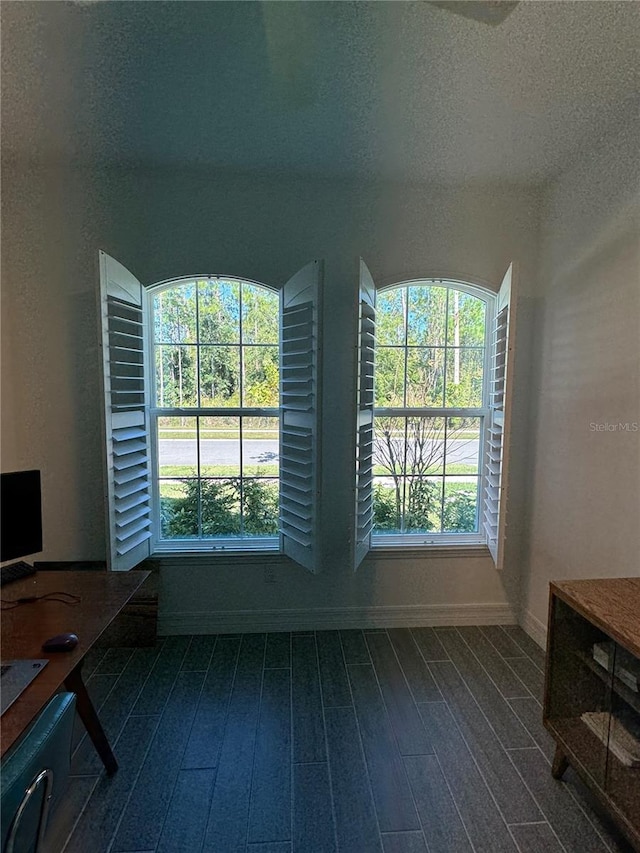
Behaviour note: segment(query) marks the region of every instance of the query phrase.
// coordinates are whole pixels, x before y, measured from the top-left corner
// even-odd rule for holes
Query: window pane
[[[374,424],[374,473],[380,475],[418,477],[432,476],[443,473],[445,441],[444,419],[435,417],[413,418],[386,418],[376,417]]]
[[[240,346],[202,346],[200,350],[200,405],[204,407],[240,407]]]
[[[408,350],[407,361],[407,396],[406,401],[408,406],[443,407],[444,379],[444,349],[438,348],[413,348]]]
[[[261,287],[247,284],[242,285],[242,335],[244,343],[271,344],[277,345],[279,337],[279,294]]]
[[[277,479],[243,479],[243,497],[242,501],[243,517],[243,533],[252,536],[277,536],[279,524],[279,484]]]
[[[199,340],[203,343],[239,343],[240,337],[240,282],[219,280],[198,281]]]
[[[445,423],[443,418],[424,417],[422,418],[408,418],[407,423],[406,466],[405,475],[415,478],[434,475],[443,473],[445,450]]]
[[[374,423],[374,473],[398,477],[404,473],[405,465],[405,448],[406,422],[404,418],[388,418],[376,417]]]
[[[441,522],[442,478],[410,477],[406,481],[405,490],[404,529],[408,532],[440,532]]]
[[[279,421],[278,417],[268,418],[245,418],[242,421],[243,451],[243,476],[277,477],[279,472]]]
[[[451,346],[460,346],[483,347],[485,342],[485,331],[486,303],[478,298],[457,290],[451,290],[449,295],[448,336],[447,343]]]
[[[236,477],[240,475],[240,418],[200,418],[200,468],[201,476],[216,477]]]
[[[484,359],[484,348],[455,348],[447,350],[447,372],[446,405],[457,407],[482,407],[482,390]]]
[[[243,360],[244,370],[243,393],[244,397],[243,406],[279,407],[279,366],[278,347],[272,346],[249,346],[243,348]]]
[[[476,519],[478,491],[478,477],[459,477],[453,478],[445,477],[443,515],[443,532],[457,532],[464,533],[477,532],[477,523]]]
[[[196,429],[196,418],[168,417],[160,420],[158,424],[158,460],[159,476],[164,477],[196,477],[198,473]]]
[[[382,407],[404,406],[404,385],[405,379],[404,372],[405,350],[401,348],[378,347],[376,351],[375,384],[375,406]]]
[[[376,300],[376,338],[379,345],[405,345],[405,323],[407,288],[401,287],[378,293]]]
[[[166,539],[192,538],[198,536],[198,480],[186,480],[186,481],[166,479],[159,481],[160,507],[160,518],[161,538]]]
[[[412,286],[407,289],[409,293],[408,314],[408,344],[437,347],[445,346],[445,326],[447,299],[447,288],[436,286]]]
[[[153,310],[155,342],[160,343],[193,343],[196,339],[196,316],[195,285],[193,281],[164,290],[153,298]]]
[[[196,346],[156,346],[156,404],[160,407],[174,407],[193,406],[197,405],[196,370]]]
[[[446,461],[446,475],[466,475],[471,474],[475,475],[479,473],[480,441],[480,418],[449,418],[447,424]]]
[[[233,535],[239,535],[241,530],[240,511],[240,482],[237,478],[226,480],[200,480],[202,511],[202,535],[206,537]]]

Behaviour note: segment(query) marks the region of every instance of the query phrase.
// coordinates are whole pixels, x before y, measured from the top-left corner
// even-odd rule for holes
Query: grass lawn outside
[[[179,429],[161,428],[158,432],[158,438],[165,440],[195,440],[198,436],[195,430],[185,429]],[[219,429],[221,430],[205,429],[200,429],[200,440],[221,440],[226,439],[239,440],[239,430]],[[278,440],[279,436],[279,431],[273,431],[265,430],[261,431],[244,429],[242,437],[246,440]]]
[[[158,431],[158,437],[162,439],[192,440],[198,437],[195,429],[185,428],[175,428],[161,427]],[[200,439],[238,439],[240,430],[200,428]],[[263,440],[277,440],[279,436],[279,430],[251,430],[243,429],[243,435],[244,439]],[[476,432],[461,432],[449,437],[450,441],[459,440],[478,441],[480,435]],[[404,433],[392,437],[400,441],[404,441]]]
[[[223,465],[201,464],[201,478],[238,478],[240,474],[238,465]],[[186,478],[193,479],[197,478],[197,471],[195,466],[187,465],[162,465],[159,469],[159,478]],[[244,478],[251,478],[256,477],[263,478],[271,478],[278,477],[278,464],[264,464],[250,471],[245,471]]]
[[[449,463],[446,467],[447,475],[468,475],[477,476],[479,472],[476,465],[465,463]],[[390,478],[389,470],[379,465],[374,465],[374,475],[380,477]],[[442,476],[443,472],[442,466],[429,471],[426,477],[429,478]]]

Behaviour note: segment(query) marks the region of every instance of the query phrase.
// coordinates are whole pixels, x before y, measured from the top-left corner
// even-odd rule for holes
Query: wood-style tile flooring
[[[55,816],[48,836],[47,853],[374,853],[628,853],[628,849],[570,769],[561,783],[549,774],[553,745],[542,724],[543,653],[520,628],[491,626],[167,637],[154,648],[97,650],[86,663],[85,678],[121,767],[112,779],[106,777],[80,723],[76,726],[71,779],[65,802]]]

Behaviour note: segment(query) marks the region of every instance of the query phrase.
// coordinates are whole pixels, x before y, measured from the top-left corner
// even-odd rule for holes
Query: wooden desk
[[[2,611],[1,642],[0,652],[3,660],[47,658],[50,662],[0,718],[1,756],[13,745],[54,694],[62,687],[77,695],[76,708],[109,774],[117,771],[117,763],[82,680],[81,669],[87,653],[149,575],[148,571],[134,571],[127,573],[115,573],[103,571],[39,571],[37,575],[3,586],[1,596],[4,601],[62,591],[79,596],[82,601],[76,606],[69,606],[60,602],[43,600]],[[79,643],[72,652],[44,653],[41,647],[46,639],[67,631],[78,635]]]

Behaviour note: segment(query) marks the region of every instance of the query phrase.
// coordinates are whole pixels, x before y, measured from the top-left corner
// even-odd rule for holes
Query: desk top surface
[[[1,595],[3,603],[27,596],[39,596],[61,591],[81,597],[80,603],[74,606],[51,600],[41,600],[2,611],[1,642],[1,656],[3,660],[39,658],[47,658],[50,662],[0,719],[2,756],[9,749],[83,658],[149,575],[147,571],[120,573],[101,571],[38,571],[37,574],[4,586]],[[77,634],[80,641],[72,652],[44,653],[41,647],[45,640],[58,634],[68,632]]]

